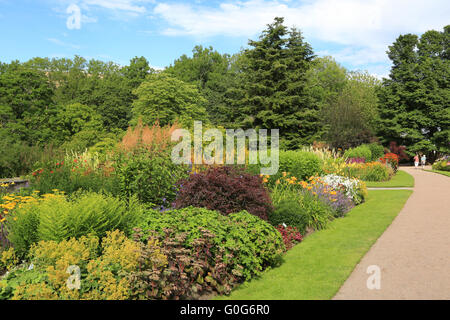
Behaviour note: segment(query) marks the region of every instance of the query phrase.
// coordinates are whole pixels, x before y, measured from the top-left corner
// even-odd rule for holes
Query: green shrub
[[[280,233],[268,223],[244,211],[224,216],[218,212],[200,208],[189,207],[184,209],[163,212],[151,211],[146,214],[143,221],[136,225],[139,232],[149,237],[155,232],[160,236],[160,242],[169,241],[180,234],[184,234],[185,248],[190,249],[195,241],[202,238],[203,230],[207,230],[213,234],[215,246],[211,248],[211,264],[215,264],[216,255],[223,251],[224,262],[229,264],[234,273],[239,279],[248,280],[253,276],[258,274],[267,267],[278,264],[282,253],[285,248]],[[171,233],[167,236],[163,231],[169,229]]]
[[[276,210],[269,215],[269,220],[272,225],[276,226],[284,224],[288,226],[296,227],[301,234],[305,233],[307,227],[308,221],[306,214],[302,209],[302,207],[298,199],[284,199],[277,205]]]
[[[56,156],[62,154],[60,150],[55,149],[51,146],[47,146],[43,148],[38,146],[30,146],[23,142],[13,141],[8,137],[0,137],[0,150],[4,150],[6,152],[0,152],[0,178],[10,178],[25,175],[32,171],[34,166],[38,163],[46,160],[50,156]]]
[[[441,160],[443,161],[438,161],[433,164],[432,167],[433,170],[448,171],[450,171],[450,166],[446,164],[449,162],[446,160]]]
[[[33,243],[44,240],[61,241],[72,237],[77,238],[90,234],[103,237],[107,231],[118,229],[130,235],[132,227],[140,217],[142,209],[135,199],[127,203],[113,197],[94,193],[78,193],[69,198],[59,194],[44,195],[43,199],[25,204],[14,210],[7,220],[8,238],[20,257],[24,257]]]
[[[281,181],[280,183],[276,183],[274,187],[271,192],[271,196],[273,204],[276,209],[280,203],[285,200],[295,199],[298,197],[298,193],[301,188],[300,186],[296,185],[288,185],[285,181],[280,179]]]
[[[280,151],[280,162],[279,175],[283,172],[288,172],[295,177],[300,180],[305,180],[312,176],[316,175],[320,175],[322,172],[322,160],[315,154],[310,152],[302,151]]]
[[[372,157],[372,153],[370,147],[367,145],[361,145],[355,148],[351,148],[345,151],[344,156],[344,157],[348,159],[351,158],[364,158],[366,162],[371,161]]]
[[[304,214],[306,218],[306,223],[308,227],[314,230],[318,230],[325,229],[333,218],[334,213],[331,206],[309,192],[302,192],[300,203],[302,214]]]
[[[369,148],[371,152],[371,159],[367,161],[376,161],[380,158],[384,156],[384,147],[381,145],[377,143],[372,143],[367,145]]]
[[[320,181],[318,177],[309,179],[310,183],[303,181],[298,181],[297,178],[286,173],[281,178],[277,180],[271,194],[275,210],[269,217],[269,221],[275,226],[284,223],[290,226],[297,227],[299,231],[304,233],[306,228],[318,230],[325,228],[334,215],[343,208],[347,209],[347,204],[340,199],[340,196],[334,196],[336,203],[332,200],[327,192],[323,192],[327,189]]]
[[[277,180],[281,177],[283,172],[288,172],[300,180],[305,180],[312,176],[322,174],[323,160],[317,155],[309,151],[293,150],[279,151],[279,168],[278,173],[269,177],[269,186],[273,186],[276,180]],[[260,168],[268,165],[256,164],[249,164],[246,168],[250,173],[260,175]]]
[[[275,211],[269,217],[271,223],[276,226],[282,223],[292,226],[297,227],[299,231],[304,233],[307,228],[315,230],[325,229],[334,216],[334,210],[330,204],[322,200],[317,196],[307,190],[302,191],[292,192],[287,193],[292,197],[282,199],[276,207]]]
[[[157,205],[162,205],[167,202],[170,203],[175,200],[177,190],[176,186],[176,182],[188,176],[188,170],[187,166],[174,164],[171,159],[170,153],[165,151],[155,152],[149,152],[144,148],[134,149],[134,152],[118,154],[115,160],[114,166],[118,181],[118,185],[120,189],[120,196],[127,199],[135,195],[141,202]]]

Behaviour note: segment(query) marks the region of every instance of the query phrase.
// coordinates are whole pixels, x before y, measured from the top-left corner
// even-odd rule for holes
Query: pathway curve
[[[392,223],[363,258],[333,299],[450,299],[450,178],[445,176],[413,168],[401,168],[415,177],[414,191],[402,210]],[[380,289],[367,289],[367,282],[369,275],[366,269],[373,264],[379,267],[381,271]]]

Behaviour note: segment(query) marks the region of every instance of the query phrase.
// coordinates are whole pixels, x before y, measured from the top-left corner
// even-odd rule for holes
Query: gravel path
[[[410,197],[401,212],[355,268],[351,275],[340,289],[334,299],[419,299],[423,300],[434,299],[450,299],[450,177],[412,168],[401,168],[414,176],[415,182],[414,192]],[[374,273],[367,273],[367,268],[374,265],[378,266],[380,271],[380,288],[368,289],[367,283],[369,276],[373,280]]]

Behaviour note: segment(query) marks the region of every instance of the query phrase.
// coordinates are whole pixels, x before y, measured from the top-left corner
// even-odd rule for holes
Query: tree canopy
[[[64,149],[81,150],[95,146],[95,150],[109,149],[131,125],[135,125],[140,119],[148,125],[158,121],[163,125],[179,121],[184,127],[191,127],[194,120],[206,121],[208,126],[231,128],[280,129],[281,147],[288,149],[295,149],[316,141],[324,141],[334,147],[346,148],[379,139],[386,148],[392,143],[406,146],[407,152],[450,153],[450,77],[449,25],[441,31],[430,30],[420,36],[412,34],[400,35],[388,49],[387,54],[392,63],[390,77],[381,82],[365,72],[347,70],[331,57],[316,57],[309,43],[305,41],[300,30],[286,27],[283,18],[278,17],[262,31],[257,40],[249,40],[248,47],[233,55],[220,52],[211,47],[195,46],[190,56],[182,55],[164,70],[154,70],[145,57],[135,57],[126,65],[75,56],[71,58],[45,58],[37,57],[25,62],[0,63],[0,140],[2,149],[26,152],[49,145]],[[8,163],[20,156],[0,155],[0,174],[15,172]]]
[[[207,120],[207,115],[204,106],[206,102],[194,85],[188,84],[176,78],[164,73],[147,76],[147,80],[141,83],[139,87],[132,92],[137,96],[132,105],[132,124],[136,124],[140,118],[144,124],[152,124],[157,121],[164,126],[175,122],[176,120],[185,126],[191,127],[194,120]]]
[[[450,26],[446,26],[443,31],[429,31],[420,36],[409,34],[399,36],[393,44],[389,47],[388,56],[392,62],[392,66],[389,79],[385,79],[380,94],[380,111],[379,134],[385,143],[394,141],[407,146],[407,150],[411,154],[415,152],[429,152],[433,151],[450,152],[450,62],[449,58]]]

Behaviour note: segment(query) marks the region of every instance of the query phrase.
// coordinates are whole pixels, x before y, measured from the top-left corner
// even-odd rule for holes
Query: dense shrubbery
[[[225,216],[217,212],[199,208],[188,208],[180,210],[164,212],[150,211],[135,230],[134,241],[118,230],[106,233],[99,248],[99,237],[91,235],[57,241],[51,240],[41,241],[32,245],[29,254],[29,264],[13,267],[18,261],[15,250],[10,250],[3,253],[0,260],[0,268],[9,268],[10,272],[0,283],[0,299],[188,299],[199,298],[205,294],[229,293],[237,284],[261,273],[265,268],[279,264],[281,260],[281,254],[286,250],[281,233],[266,222],[246,212],[242,212]],[[74,265],[80,268],[80,289],[72,290],[66,285],[68,267]],[[290,230],[287,236],[289,246],[301,240],[301,236]]]
[[[192,173],[188,179],[180,181],[180,189],[175,202],[177,208],[181,208],[191,206],[206,208],[212,210],[216,210],[226,215],[244,210],[267,221],[268,214],[272,209],[270,197],[268,191],[261,182],[261,177],[249,174],[239,169],[227,165],[222,167],[213,167],[206,171],[197,173]]]
[[[101,157],[89,152],[81,154],[66,154],[63,160],[41,161],[30,176],[35,192],[25,188],[20,194],[8,195],[0,200],[4,228],[5,221],[7,241],[15,249],[3,250],[0,261],[0,269],[11,271],[0,283],[0,299],[197,299],[209,294],[227,294],[237,285],[280,263],[282,253],[302,240],[302,236],[314,231],[326,228],[331,220],[343,216],[356,204],[363,202],[367,194],[364,183],[344,175],[368,180],[385,178],[389,168],[381,163],[348,163],[336,153],[317,149],[280,152],[280,173],[273,176],[250,174],[247,169],[234,166],[205,167],[200,170],[191,169],[190,176],[185,166],[175,166],[170,159],[168,138],[173,127],[160,128],[157,124],[151,128],[139,125],[134,129],[130,129],[121,142],[108,154]],[[68,290],[62,282],[68,278],[67,267],[76,263],[81,269],[82,287],[78,290]],[[337,171],[341,175],[318,175]],[[39,197],[39,191],[47,193]],[[72,252],[64,255],[64,249]],[[27,262],[18,265],[23,258]],[[34,267],[28,271],[31,262]]]
[[[117,231],[107,232],[99,246],[100,238],[93,236],[82,236],[78,240],[74,238],[60,241],[41,241],[31,247],[30,255],[31,268],[26,265],[13,269],[4,281],[0,282],[0,299],[27,300],[50,300],[59,299],[70,300],[74,299],[105,300],[119,300],[128,299],[132,296],[131,283],[128,278],[132,273],[138,270],[142,244],[128,239],[123,233]],[[158,246],[154,244],[152,254],[146,262],[149,268],[156,267],[163,267],[166,263],[166,259]],[[70,266],[78,266],[80,278],[72,282],[74,286],[79,285],[79,289],[72,289],[67,286],[68,272]]]
[[[357,147],[346,150],[343,156],[348,159],[362,159],[362,162],[367,162],[376,161],[384,155],[384,147],[377,143],[372,143],[368,144],[364,144]]]
[[[351,166],[333,153],[303,150],[283,153],[283,166],[305,178],[301,179],[291,173],[282,171],[273,177],[249,174],[244,168],[226,166],[205,168],[199,171],[195,170],[185,179],[178,180],[187,174],[185,166],[173,167],[164,144],[143,141],[143,127],[138,135],[132,132],[126,135],[119,150],[101,161],[91,154],[66,155],[64,161],[47,163],[32,173],[34,185],[47,192],[54,184],[70,191],[68,196],[56,190],[42,196],[25,189],[21,194],[5,196],[0,202],[5,214],[8,241],[15,248],[3,252],[0,261],[0,270],[10,270],[10,274],[0,282],[0,298],[34,299],[197,299],[209,294],[227,294],[237,285],[280,263],[282,253],[303,239],[302,235],[326,228],[331,220],[345,215],[354,205],[363,202],[366,195],[365,185],[359,180],[330,175],[321,178],[315,174],[330,170],[349,171]],[[67,280],[66,268],[72,263],[79,264],[83,286],[78,290],[69,290],[62,285],[62,279]],[[17,266],[20,259],[26,259],[26,265]],[[120,195],[124,200],[120,200],[107,193]],[[30,262],[35,266],[33,270],[26,270]],[[74,251],[66,255],[62,254],[65,249]],[[133,233],[134,241],[125,238]],[[158,210],[147,209],[158,204]],[[98,194],[82,190],[103,192]],[[173,205],[180,209],[170,210]],[[110,185],[104,181],[115,181]]]
[[[372,159],[372,153],[370,147],[367,145],[362,145],[357,147],[348,149],[344,154],[345,159],[346,158],[362,158],[366,161],[371,161]]]
[[[294,198],[288,198],[280,201],[277,205],[275,210],[269,216],[269,220],[271,224],[275,226],[283,224],[297,228],[301,234],[305,234],[308,222],[307,212],[303,209],[299,200]]]
[[[170,148],[172,146],[171,137],[172,132],[177,129],[177,124],[169,126],[162,127],[157,123],[151,127],[144,126],[140,121],[134,129],[130,128],[119,145],[117,150],[112,159],[115,177],[117,177],[119,189],[119,195],[127,199],[135,195],[141,202],[156,205],[162,205],[166,203],[170,203],[175,200],[177,189],[176,182],[188,176],[188,169],[186,166],[174,164],[171,159]]]
[[[186,248],[186,238],[189,233],[175,233],[170,229],[165,229],[162,235],[157,236],[158,241],[151,237],[144,237],[138,233],[134,235],[136,240],[146,242],[140,261],[140,265],[137,271],[131,274],[130,278],[134,299],[196,299],[208,294],[227,294],[239,281],[239,277],[234,273],[230,254],[226,254],[223,248],[218,249],[214,239],[215,235],[209,231],[200,227],[200,237],[192,241],[189,248]],[[160,243],[162,253],[166,260],[166,265],[162,268],[148,268],[149,257],[155,253],[154,243]]]
[[[68,198],[59,193],[54,194],[46,194],[42,198],[34,197],[29,197],[8,216],[6,223],[8,234],[8,239],[12,244],[20,258],[25,257],[30,247],[35,243],[42,240],[62,241],[73,237],[77,238],[91,234],[102,237],[109,231],[117,229],[130,234],[132,226],[139,218],[142,213],[142,207],[133,199],[128,204],[116,198],[93,193],[80,193]]]
[[[26,144],[21,142],[17,142],[11,143],[6,140],[0,138],[0,150],[6,151],[0,153],[0,178],[15,177],[22,175],[28,174],[32,170],[35,163],[41,159],[43,152],[48,152],[48,149],[44,150],[37,146],[31,147]]]
[[[170,136],[176,126],[161,127],[156,124],[150,128],[139,123],[134,129],[130,128],[116,148],[101,161],[99,155],[90,152],[67,154],[63,160],[40,163],[30,176],[30,180],[32,188],[46,194],[54,189],[62,190],[69,195],[79,190],[108,193],[126,199],[136,196],[139,201],[152,205],[158,205],[174,201],[177,190],[176,185],[177,181],[187,176],[187,166],[173,164],[170,155]]]
[[[450,158],[448,157],[444,157],[444,158],[437,161],[432,165],[432,169],[435,170],[446,171],[450,171]]]
[[[175,183],[187,175],[187,168],[173,163],[169,153],[165,152],[155,153],[151,154],[144,149],[142,149],[131,154],[125,154],[116,158],[114,164],[115,174],[118,184],[118,195],[126,199],[135,196],[142,202],[160,206],[166,202],[171,202],[175,200],[177,190]]]
[[[214,235],[215,246],[211,249],[211,259],[215,260],[215,256],[219,251],[225,262],[229,264],[230,270],[238,279],[247,280],[261,272],[264,268],[277,264],[284,247],[280,234],[268,223],[246,212],[235,213],[225,216],[218,212],[200,208],[192,208],[162,212],[156,211],[148,212],[137,226],[144,239],[156,233],[162,243],[174,238],[180,234],[185,234],[183,244],[186,249],[191,249],[195,240],[202,238],[202,229],[206,229]],[[167,229],[170,229],[170,233],[166,234]]]
[[[279,160],[280,164],[279,173],[288,172],[300,180],[305,180],[312,176],[316,175],[320,175],[322,172],[322,160],[315,154],[310,152],[302,151],[281,151]]]
[[[308,182],[304,181],[298,181],[298,179],[285,173],[276,183],[272,191],[272,197],[276,210],[268,217],[272,224],[276,225],[284,223],[288,225],[296,227],[303,234],[307,229],[314,230],[322,229],[326,227],[329,221],[335,217],[340,217],[344,215],[354,206],[352,199],[341,190],[343,189],[330,187],[326,184],[318,177],[311,177]]]
[[[384,147],[381,145],[377,143],[370,143],[372,144],[368,144],[368,146],[371,152],[371,157],[370,161],[376,161],[380,158],[384,156]]]

